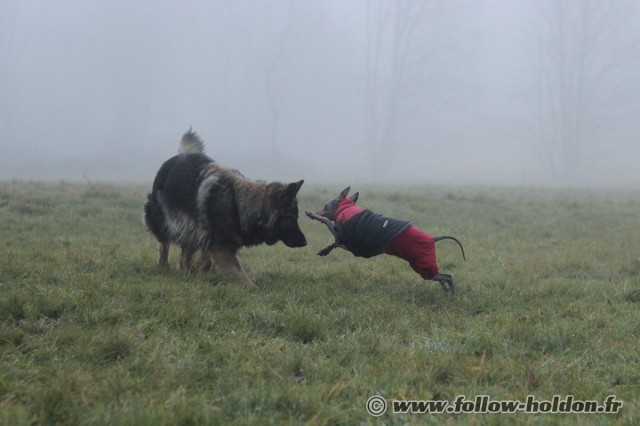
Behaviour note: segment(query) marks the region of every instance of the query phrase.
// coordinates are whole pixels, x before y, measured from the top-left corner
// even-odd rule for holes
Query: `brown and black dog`
[[[329,201],[322,210],[316,213],[305,212],[307,216],[326,225],[335,238],[334,242],[318,252],[319,256],[326,256],[335,248],[339,247],[347,250],[359,257],[370,257],[385,253],[407,260],[415,271],[425,279],[439,282],[445,291],[454,291],[455,285],[451,275],[439,273],[436,259],[435,242],[445,239],[451,239],[458,243],[466,260],[462,245],[456,238],[448,236],[434,237],[413,226],[407,221],[385,217],[374,213],[356,204],[359,196],[357,192],[351,197],[347,197],[350,187],[346,187],[339,196]]]
[[[219,164],[203,153],[204,145],[198,135],[190,129],[182,138],[178,155],[169,159],[160,167],[144,207],[144,220],[147,227],[159,242],[159,265],[166,265],[168,260],[169,244],[174,243],[181,247],[180,269],[190,272],[194,254],[200,250],[205,257],[204,264],[207,269],[212,265],[222,273],[248,286],[253,284],[239,263],[236,254],[241,247],[262,244],[272,245],[279,241],[292,248],[306,246],[306,239],[298,224],[298,206],[296,196],[304,181],[290,183],[270,182],[248,179],[235,169]]]

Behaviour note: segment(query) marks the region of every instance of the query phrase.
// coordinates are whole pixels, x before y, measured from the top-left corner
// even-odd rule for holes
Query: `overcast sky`
[[[151,182],[160,164],[176,153],[180,137],[191,125],[205,140],[208,155],[254,178],[346,183],[371,181],[411,183],[598,184],[636,186],[640,185],[640,2],[629,0],[536,1],[532,0],[354,0],[60,1],[0,0],[0,178]]]

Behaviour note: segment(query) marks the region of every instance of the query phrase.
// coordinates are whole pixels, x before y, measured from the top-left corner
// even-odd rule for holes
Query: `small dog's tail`
[[[192,131],[191,127],[183,136],[180,145],[178,153],[180,154],[187,153],[204,153],[204,143],[196,132]]]
[[[455,241],[460,247],[462,252],[463,258],[466,262],[466,259],[463,247],[461,243],[456,238],[449,236],[441,236],[437,237],[434,237],[433,239],[434,243],[444,239],[450,239]]]

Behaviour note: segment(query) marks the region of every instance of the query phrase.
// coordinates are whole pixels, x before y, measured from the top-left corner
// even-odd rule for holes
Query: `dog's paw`
[[[333,250],[330,248],[325,248],[321,250],[317,253],[317,255],[322,256],[326,256]]]

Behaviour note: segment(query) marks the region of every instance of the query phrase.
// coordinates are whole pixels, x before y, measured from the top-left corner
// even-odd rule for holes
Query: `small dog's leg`
[[[312,219],[317,220],[325,224],[330,231],[334,237],[335,241],[334,243],[329,245],[321,250],[317,254],[320,256],[326,256],[334,249],[339,247],[345,249],[347,248],[339,241],[337,233],[335,229],[335,225],[328,219],[322,216],[309,212],[305,212],[307,216]]]
[[[312,219],[317,220],[325,224],[332,234],[336,240],[337,241],[338,241],[338,237],[335,228],[335,226],[329,219],[307,211],[305,212],[308,217]]]
[[[317,255],[322,256],[326,256],[334,249],[338,247],[339,246],[335,243],[333,243],[320,250],[317,254]]]
[[[453,293],[455,290],[455,283],[453,280],[451,275],[447,274],[437,274],[431,279],[440,283],[444,291],[446,292],[450,290]]]
[[[168,265],[169,243],[162,243],[162,241],[159,245],[159,254],[158,265],[163,267],[168,266]]]
[[[340,248],[346,250],[346,251],[350,251],[347,247],[337,241],[333,243],[324,248],[317,253],[317,255],[322,256],[327,256],[332,250],[336,248]]]

